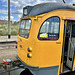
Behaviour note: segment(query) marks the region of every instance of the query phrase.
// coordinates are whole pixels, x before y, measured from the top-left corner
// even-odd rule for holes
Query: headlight
[[[27,6],[23,8],[23,16],[28,16],[28,15],[32,9],[34,7],[31,6]]]
[[[27,15],[28,14],[27,9],[24,9],[24,13],[23,11],[24,15]]]

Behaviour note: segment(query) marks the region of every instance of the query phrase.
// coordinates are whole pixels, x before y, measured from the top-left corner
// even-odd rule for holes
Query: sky
[[[23,7],[30,5],[31,6],[41,3],[48,2],[56,2],[63,3],[63,1],[61,0],[10,0],[10,8],[11,16],[10,17],[12,21],[16,21],[20,20],[21,17],[23,12]],[[0,19],[3,20],[8,20],[8,0],[0,0]],[[70,5],[75,4],[75,0],[65,0],[66,4],[72,4]]]

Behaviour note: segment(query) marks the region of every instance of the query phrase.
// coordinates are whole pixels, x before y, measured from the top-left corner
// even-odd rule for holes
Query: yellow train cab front
[[[67,69],[66,71],[64,68],[65,66],[66,68],[69,67],[70,69],[69,64],[70,63],[67,63],[68,59],[68,57],[67,55],[67,59],[64,59],[64,55],[66,54],[63,53],[68,52],[68,49],[66,48],[66,51],[65,51],[65,47],[68,47],[67,46],[67,45],[65,46],[65,39],[67,30],[67,26],[69,26],[72,24],[75,24],[75,8],[74,6],[70,6],[65,4],[57,3],[42,3],[44,4],[40,4],[33,6],[28,6],[23,9],[23,16],[20,21],[20,25],[18,38],[17,53],[17,58],[21,61],[25,68],[29,69],[32,74],[35,75],[58,75],[63,73],[69,70],[70,71],[72,70],[73,72],[74,68],[74,64],[70,67],[72,67],[71,70]],[[68,64],[67,67],[66,67],[64,63]],[[70,35],[68,39],[71,38]],[[74,62],[73,59],[71,63]],[[68,42],[69,44],[69,39]],[[68,27],[70,28],[72,27]]]

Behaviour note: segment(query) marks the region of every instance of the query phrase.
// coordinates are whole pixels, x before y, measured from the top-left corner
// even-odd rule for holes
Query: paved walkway
[[[8,42],[17,41],[17,36],[11,36],[10,40],[9,38],[8,40],[8,36],[0,36],[0,42]]]

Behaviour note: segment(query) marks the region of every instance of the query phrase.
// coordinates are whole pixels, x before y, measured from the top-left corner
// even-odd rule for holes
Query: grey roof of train
[[[30,12],[27,16],[35,16],[39,15],[50,12],[51,11],[59,9],[66,9],[75,10],[75,6],[62,3],[55,3],[52,2],[48,3],[43,3],[32,6],[32,8]]]

